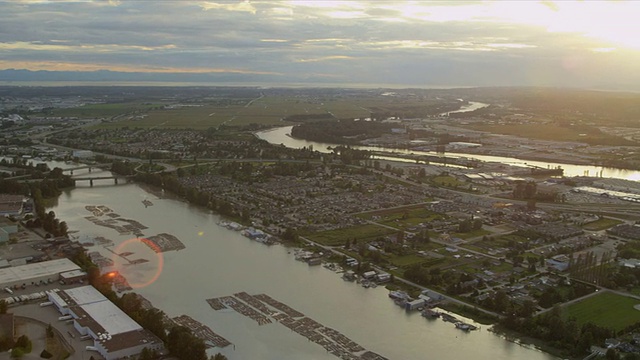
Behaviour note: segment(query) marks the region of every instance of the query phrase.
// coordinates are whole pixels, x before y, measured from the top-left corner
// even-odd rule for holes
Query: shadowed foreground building
[[[143,328],[92,286],[84,286],[80,287],[49,293],[49,299],[63,316],[69,316],[73,321],[74,328],[83,336],[88,335],[93,339],[94,343],[93,347],[107,360],[114,360],[137,355],[145,348],[163,353],[164,345],[162,341],[149,331]]]

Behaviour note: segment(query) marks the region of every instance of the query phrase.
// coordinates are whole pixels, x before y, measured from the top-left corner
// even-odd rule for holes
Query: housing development
[[[371,289],[371,298],[384,289],[389,313],[398,308],[424,319],[440,318],[467,337],[479,336],[487,330],[536,340],[543,351],[558,356],[577,358],[604,356],[631,359],[639,356],[640,295],[640,203],[636,94],[603,93],[595,95],[591,91],[529,88],[496,89],[398,90],[219,88],[69,88],[67,98],[50,89],[0,87],[3,132],[0,136],[0,283],[6,307],[0,332],[16,343],[26,325],[38,323],[54,340],[33,341],[33,351],[108,359],[204,356],[240,356],[245,341],[227,321],[253,327],[288,329],[301,338],[332,356],[345,359],[392,359],[385,349],[336,326],[300,303],[297,297],[269,284],[218,292],[221,283],[242,284],[263,270],[238,258],[199,263],[193,281],[180,281],[175,290],[154,288],[176,264],[186,265],[204,240],[218,244],[241,235],[257,246],[242,251],[269,256],[278,247],[287,248],[284,257],[306,263],[302,270],[290,264],[292,280],[319,266],[343,286]],[[199,299],[199,314],[169,300],[177,292],[197,293],[208,288],[212,293]],[[176,339],[197,343],[202,353],[185,355]],[[187,211],[171,201],[190,204]]]

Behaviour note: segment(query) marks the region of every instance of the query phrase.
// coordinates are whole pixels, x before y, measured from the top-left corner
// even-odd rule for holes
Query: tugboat
[[[432,309],[424,309],[421,314],[423,317],[432,318],[438,318],[442,315],[440,313]]]

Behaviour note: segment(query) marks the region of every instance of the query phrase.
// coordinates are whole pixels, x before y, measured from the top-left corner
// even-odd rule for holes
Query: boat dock
[[[240,313],[257,321],[259,325],[271,323],[272,319],[309,340],[323,347],[334,356],[344,360],[387,360],[387,358],[366,349],[335,329],[327,327],[287,305],[276,300],[265,294],[250,295],[244,291],[231,296],[209,299],[205,300],[213,309],[220,310],[230,307]]]
[[[213,299],[208,299],[206,300],[207,302],[210,306],[212,308],[215,310],[222,310],[227,308],[220,300],[219,298],[211,298]]]
[[[299,312],[284,304],[276,300],[265,294],[260,294],[253,296],[257,299],[269,305],[291,317],[295,318],[304,316],[304,314]]]
[[[274,312],[265,306],[264,304],[254,297],[245,292],[242,292],[234,294],[234,296],[245,302],[254,308],[266,315],[272,315]]]
[[[226,307],[230,307],[237,312],[245,316],[250,318],[255,321],[260,325],[265,325],[273,322],[269,317],[262,314],[253,308],[247,305],[243,302],[236,298],[232,296],[227,296],[225,297],[218,298],[219,303],[220,303]],[[215,303],[216,299],[208,299],[207,300],[211,307],[211,300]]]
[[[182,315],[171,319],[177,324],[183,326],[187,328],[197,337],[203,340],[208,347],[214,347],[212,346],[222,348],[232,344],[229,341],[214,332],[208,327],[199,322],[192,318],[186,315]]]
[[[456,328],[465,331],[471,331],[480,329],[476,326],[459,320],[453,316],[449,314],[443,312],[439,312],[431,309],[426,309],[422,311],[422,316],[428,318],[434,318],[441,317],[445,322],[449,322],[453,323]]]
[[[161,233],[157,235],[144,238],[140,238],[140,242],[141,241],[155,252],[158,253],[170,251],[175,250],[177,251],[185,248],[185,246],[178,238],[173,235],[166,233]]]

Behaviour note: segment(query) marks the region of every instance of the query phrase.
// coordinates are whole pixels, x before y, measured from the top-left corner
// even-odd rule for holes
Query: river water
[[[385,288],[366,289],[354,283],[343,281],[339,275],[319,266],[312,267],[295,260],[291,251],[282,246],[268,246],[249,240],[238,233],[217,225],[221,218],[206,210],[134,183],[113,185],[113,180],[96,180],[93,187],[79,183],[77,187],[62,194],[53,208],[59,218],[67,222],[74,235],[82,242],[90,241],[98,235],[114,240],[116,253],[133,252],[129,259],[148,259],[148,263],[125,266],[123,260],[97,244],[89,249],[114,259],[116,265],[138,292],[172,317],[186,314],[207,325],[235,345],[222,349],[213,349],[211,353],[220,351],[231,359],[244,360],[262,359],[269,360],[336,359],[319,346],[276,322],[262,326],[231,310],[213,311],[204,299],[229,295],[243,291],[253,294],[265,293],[325,325],[336,329],[368,349],[394,360],[431,359],[511,359],[546,360],[555,358],[545,353],[508,341],[488,331],[485,325],[478,331],[465,333],[440,320],[427,320],[418,313],[408,313],[392,303]],[[123,218],[135,220],[150,228],[143,231],[145,236],[167,233],[174,235],[186,245],[186,249],[157,254],[130,235],[121,235],[112,229],[95,225],[84,217],[92,215],[84,208],[88,205],[105,205]],[[88,176],[87,170],[77,170],[75,176]],[[92,177],[109,174],[93,170]],[[150,200],[154,205],[145,207],[142,200]]]
[[[463,106],[458,110],[447,112],[442,113],[439,115],[446,116],[456,113],[461,113],[474,111],[478,109],[484,108],[489,106],[489,104],[487,104],[479,102],[475,102],[469,101],[468,104],[467,104]]]
[[[487,162],[495,162],[524,167],[554,168],[561,167],[564,171],[564,176],[570,177],[577,176],[600,176],[606,178],[614,178],[630,180],[640,180],[640,171],[614,168],[607,168],[599,166],[577,165],[561,163],[526,160],[516,158],[496,156],[469,154],[447,152],[446,156],[452,158],[464,158],[475,159]],[[331,152],[327,148],[338,146],[335,144],[324,143],[297,139],[290,136],[291,130],[293,126],[285,126],[259,132],[255,136],[274,144],[282,144],[291,148],[299,148],[312,146],[314,150],[326,153]],[[375,151],[383,151],[397,154],[408,155],[421,155],[442,156],[442,154],[434,152],[420,151],[368,146],[351,146],[355,149]]]

